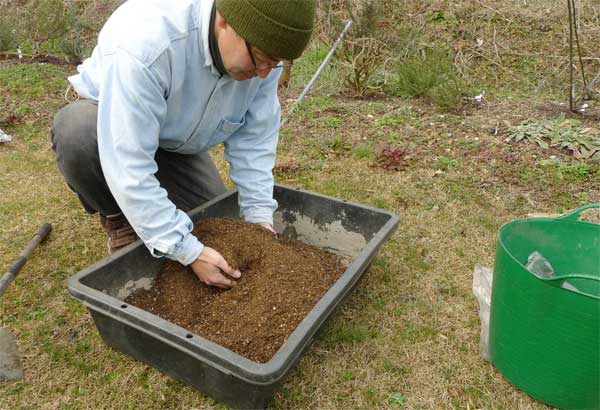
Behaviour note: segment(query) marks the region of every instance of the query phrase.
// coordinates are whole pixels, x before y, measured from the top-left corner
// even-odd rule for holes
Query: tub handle
[[[595,203],[597,204],[591,204],[585,205],[569,213],[564,215],[557,218],[556,219],[562,220],[573,221],[577,221],[581,212],[588,209],[596,208],[600,208],[600,203]]]
[[[596,276],[592,275],[582,274],[567,274],[549,278],[539,278],[550,285],[562,288],[566,290],[587,296],[600,301],[600,295],[597,290],[600,290],[600,278]],[[573,289],[566,288],[562,285],[569,279],[582,279],[587,280],[593,282],[597,282],[598,287],[596,292],[591,292],[577,288]]]
[[[597,277],[593,275],[583,274],[564,274],[566,275],[561,275],[548,278],[539,278],[547,282],[563,281],[569,279],[583,279],[595,281],[599,281],[600,283],[600,277]]]

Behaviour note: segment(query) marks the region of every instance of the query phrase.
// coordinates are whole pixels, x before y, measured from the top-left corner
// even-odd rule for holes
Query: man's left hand
[[[265,222],[258,222],[257,224],[261,226],[271,232],[275,235],[277,235],[277,233],[274,229],[271,223]]]

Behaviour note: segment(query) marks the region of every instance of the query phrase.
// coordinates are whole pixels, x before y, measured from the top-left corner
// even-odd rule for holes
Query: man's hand
[[[277,233],[274,229],[271,223],[265,222],[258,222],[257,224],[261,226],[276,235],[277,235]]]
[[[191,268],[199,279],[205,284],[225,289],[230,288],[235,285],[233,280],[227,278],[223,273],[234,278],[240,278],[241,274],[239,270],[234,270],[227,262],[219,252],[212,248],[205,246],[202,252],[196,260],[191,264]]]

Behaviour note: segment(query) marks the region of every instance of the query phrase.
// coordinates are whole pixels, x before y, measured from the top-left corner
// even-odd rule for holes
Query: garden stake
[[[343,39],[344,35],[353,24],[353,20],[348,20],[344,28],[333,45],[313,76],[300,95],[295,101],[291,107],[286,117],[280,122],[280,127],[284,126],[289,120],[297,106],[301,101],[308,93],[312,87],[337,48]]]

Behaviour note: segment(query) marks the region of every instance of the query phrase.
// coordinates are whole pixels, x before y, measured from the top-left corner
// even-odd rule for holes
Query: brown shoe
[[[107,233],[108,237],[108,254],[110,255],[117,250],[132,243],[139,238],[123,214],[118,214],[106,216],[100,215],[100,221]]]

